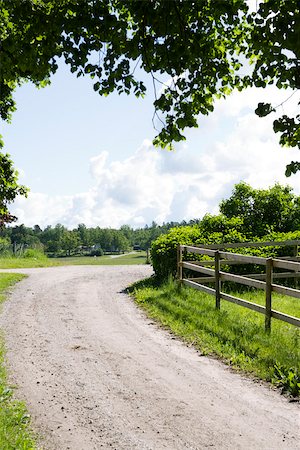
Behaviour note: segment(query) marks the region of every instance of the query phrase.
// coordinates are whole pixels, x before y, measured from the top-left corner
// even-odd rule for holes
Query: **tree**
[[[54,253],[58,253],[59,252],[61,248],[60,246],[60,242],[64,233],[68,231],[63,225],[59,224],[57,224],[53,229],[51,226],[47,226],[43,232],[42,233],[40,237],[41,242],[44,244],[46,252]]]
[[[114,251],[123,252],[123,253],[128,250],[129,250],[130,246],[130,244],[128,240],[125,236],[122,231],[118,230],[114,230],[113,237],[112,247]]]
[[[27,196],[28,189],[24,186],[18,184],[18,172],[14,169],[12,161],[8,154],[4,154],[0,153],[0,228],[4,226],[4,224],[12,222],[16,220],[15,216],[11,215],[8,208],[10,203],[12,203],[18,195]],[[1,149],[1,143],[0,146]]]
[[[92,239],[90,231],[86,226],[85,224],[79,224],[77,228],[77,231],[80,242],[81,245],[85,247],[90,247],[92,243]]]
[[[193,1],[171,0],[151,0],[147,2],[127,0],[62,0],[58,2],[51,0],[1,0],[0,5],[1,71],[0,76],[0,116],[7,121],[15,108],[13,97],[14,88],[25,80],[30,80],[38,86],[45,86],[58,67],[57,59],[63,57],[77,77],[87,75],[95,79],[94,90],[101,95],[106,95],[114,91],[143,96],[146,89],[144,83],[136,77],[135,68],[139,66],[152,76],[155,87],[155,113],[163,124],[154,142],[164,147],[184,139],[183,130],[187,127],[197,127],[198,114],[209,114],[214,108],[214,99],[228,95],[235,88],[240,90],[253,85],[261,87],[274,83],[279,88],[291,88],[298,91],[300,85],[299,66],[300,31],[296,21],[299,17],[299,0],[261,0],[257,12],[249,13],[246,0],[197,0]],[[274,122],[274,131],[281,133],[280,142],[284,145],[299,146],[299,115],[292,119],[284,115]],[[274,105],[260,103],[256,111],[260,117],[274,111]],[[300,168],[300,163],[294,161],[287,169],[287,176]],[[243,66],[247,65],[252,62],[252,72],[243,75]],[[164,83],[158,78],[169,76],[168,82]]]
[[[9,233],[12,244],[19,244],[27,246],[32,246],[41,244],[41,243],[39,239],[34,233],[33,229],[28,227],[26,227],[22,224],[14,227],[10,227]]]
[[[237,217],[243,220],[243,227],[241,230],[244,234],[250,237],[261,237],[271,232],[286,232],[298,230],[300,225],[300,198],[292,193],[292,188],[276,184],[272,187],[268,189],[255,189],[246,183],[242,182],[235,186],[230,198],[220,203],[220,212],[229,219]]]
[[[59,243],[59,247],[66,252],[67,255],[70,256],[72,251],[73,253],[78,247],[80,241],[76,230],[71,231],[65,229],[60,237]]]

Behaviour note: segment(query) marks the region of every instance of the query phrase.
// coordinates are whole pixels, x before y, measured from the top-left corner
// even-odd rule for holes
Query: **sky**
[[[27,227],[39,224],[42,228],[60,223],[71,229],[84,222],[89,228],[96,226],[118,228],[125,223],[135,228],[156,222],[180,221],[203,217],[205,213],[216,214],[221,200],[230,196],[235,184],[243,180],[256,188],[267,188],[277,183],[291,186],[296,194],[300,196],[300,173],[287,178],[284,174],[286,164],[299,159],[299,150],[279,147],[279,136],[273,133],[272,124],[275,114],[259,119],[254,112],[258,102],[269,101],[278,105],[290,96],[290,91],[269,87],[265,89],[251,88],[241,93],[235,92],[228,97],[215,103],[215,111],[208,117],[198,117],[199,128],[185,131],[186,141],[175,145],[175,151],[170,151],[154,148],[151,143],[156,133],[152,122],[153,112],[153,94],[150,80],[145,79],[149,89],[145,99],[116,94],[103,98],[93,91],[92,82],[89,78],[76,78],[62,62],[58,72],[52,79],[52,85],[40,90],[28,83],[18,88],[15,96],[17,108],[11,124],[0,123],[0,134],[4,136],[5,152],[10,154],[19,172],[19,181],[31,189],[28,198],[19,197],[11,207],[11,212],[19,218],[17,224],[24,223]],[[278,109],[279,114],[295,112],[298,98],[295,94],[291,99]]]

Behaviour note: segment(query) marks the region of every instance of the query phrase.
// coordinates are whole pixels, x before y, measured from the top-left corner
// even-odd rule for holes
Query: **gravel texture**
[[[17,385],[17,395],[26,401],[31,415],[33,427],[39,433],[41,447],[48,450],[148,449],[155,450],[167,449],[174,450],[180,449],[200,450],[208,448],[238,450],[275,450],[286,449],[295,450],[300,447],[299,426],[299,404],[292,403],[269,388],[237,374],[216,360],[201,356],[194,348],[189,348],[156,325],[144,315],[124,292],[124,288],[133,282],[152,274],[149,266],[71,266],[40,269],[14,270],[30,275],[14,288],[0,315],[0,326],[5,331],[11,381]]]

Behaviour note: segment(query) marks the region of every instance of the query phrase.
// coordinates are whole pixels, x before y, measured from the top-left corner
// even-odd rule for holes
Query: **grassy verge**
[[[260,314],[237,305],[222,301],[220,312],[214,308],[214,297],[189,288],[181,287],[171,281],[161,286],[156,286],[154,280],[150,279],[136,284],[130,289],[137,303],[146,310],[149,316],[157,320],[164,326],[187,342],[191,343],[204,354],[217,356],[233,367],[241,370],[261,379],[272,382],[294,397],[299,396],[300,392],[300,330],[296,327],[274,319],[272,321],[272,331],[269,335],[264,332],[264,316]],[[273,308],[300,318],[300,300],[275,294]],[[263,292],[247,292],[238,296],[257,303],[263,304]]]
[[[0,269],[23,268],[28,268],[49,267],[61,265],[58,261],[57,261],[53,259],[45,257],[35,258],[10,257],[8,257],[0,258]]]
[[[146,264],[146,252],[139,252],[137,253],[132,253],[121,255],[117,255],[117,257],[112,257],[111,255],[107,255],[99,257],[77,256],[57,258],[47,258],[47,256],[43,255],[36,257],[8,257],[0,258],[0,268],[4,269],[15,268],[29,268],[46,267],[72,265],[127,265]]]
[[[0,338],[0,446],[1,450],[33,450],[37,448],[34,442],[32,434],[29,427],[29,416],[23,403],[14,399],[12,388],[8,385],[7,380],[5,366],[4,362],[5,358],[5,352],[3,338]],[[4,301],[5,295],[5,291],[14,284],[22,279],[25,276],[18,274],[0,274],[0,304]]]

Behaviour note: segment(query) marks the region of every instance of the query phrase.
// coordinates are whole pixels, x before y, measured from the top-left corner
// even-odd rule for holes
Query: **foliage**
[[[62,1],[46,0],[11,0],[0,4],[1,71],[0,76],[0,116],[7,121],[15,108],[13,93],[16,87],[28,79],[40,87],[48,84],[51,76],[58,68],[58,58],[63,57],[70,69],[78,77],[86,75],[94,79],[94,90],[102,96],[114,92],[144,96],[146,89],[144,83],[137,76],[136,68],[140,67],[152,76],[156,98],[154,102],[155,111],[163,125],[155,140],[156,144],[168,147],[172,142],[184,139],[182,132],[186,127],[196,127],[198,114],[209,114],[214,108],[214,100],[227,95],[235,88],[240,90],[253,85],[260,87],[275,83],[278,88],[299,89],[299,31],[295,24],[299,13],[299,1],[269,0],[260,3],[257,12],[249,13],[246,0],[222,0],[218,1],[200,0],[192,2],[154,0],[150,2],[135,2],[131,0]],[[299,145],[299,117],[291,118],[284,116],[273,123],[275,132],[281,133],[280,142],[285,145]],[[259,105],[257,112],[260,116],[272,111],[274,107]],[[160,76],[169,78],[168,82],[160,81]],[[295,162],[291,171],[299,168]],[[249,68],[249,61],[253,69]]]
[[[67,230],[65,229],[60,237],[60,239],[59,244],[61,249],[66,252],[66,253],[69,257],[73,251],[74,252],[77,248],[79,244],[79,238],[76,232]]]
[[[272,381],[276,384],[282,389],[282,393],[288,393],[294,397],[299,396],[300,392],[300,376],[294,368],[286,368],[277,364],[274,367],[274,373]]]
[[[6,238],[1,238],[0,236],[0,254],[2,254],[8,252],[10,248],[10,240]]]
[[[216,310],[213,297],[209,295],[189,288],[181,287],[176,283],[170,280],[159,286],[155,280],[147,279],[137,283],[130,288],[138,304],[147,311],[150,317],[158,321],[173,333],[199,349],[202,354],[216,355],[229,365],[280,386],[288,394],[295,397],[300,395],[299,376],[299,332],[297,328],[280,321],[272,320],[272,334],[266,334],[264,330],[264,316],[255,312],[222,300],[220,310]],[[300,317],[299,301],[288,297],[274,295],[275,309]],[[264,301],[264,292],[251,292],[247,300],[261,305]]]
[[[162,235],[152,242],[151,249],[151,258],[154,271],[157,277],[161,279],[165,279],[171,274],[175,276],[177,269],[177,248],[179,244],[195,244],[199,242],[200,232],[197,227],[178,227],[170,230],[166,235]]]
[[[153,268],[156,275],[159,279],[164,279],[171,275],[175,276],[177,269],[177,249],[179,244],[184,245],[199,245],[216,244],[228,242],[242,242],[246,241],[246,237],[236,229],[242,225],[242,221],[238,218],[229,219],[223,216],[214,216],[206,215],[198,225],[179,227],[171,229],[167,234],[162,235],[152,243],[151,250],[151,256]],[[195,255],[185,255],[186,260],[191,258],[195,259]]]
[[[26,196],[28,191],[26,187],[18,184],[18,172],[13,168],[13,163],[8,154],[0,153],[0,228],[6,223],[10,223],[16,220],[16,217],[10,214],[8,208],[9,204],[12,203],[17,196],[20,195]],[[0,150],[1,148],[1,142],[0,144]]]
[[[154,222],[148,227],[133,229],[127,225],[123,225],[119,230],[108,228],[88,228],[83,224],[79,224],[77,228],[70,230],[60,224],[42,229],[36,224],[33,228],[22,225],[10,227],[0,230],[0,252],[10,246],[12,248],[32,248],[44,250],[47,254],[61,256],[72,254],[99,256],[101,252],[125,252],[131,249],[135,246],[143,250],[148,249],[152,240],[156,238],[178,224],[174,222],[166,223],[159,226]],[[5,245],[1,245],[1,239],[5,239]],[[181,224],[186,225],[185,220]]]
[[[257,13],[248,16],[248,23],[253,26],[251,32],[251,40],[248,41],[249,49],[248,57],[252,58],[255,62],[252,77],[254,85],[260,87],[264,87],[268,84],[275,84],[280,89],[292,88],[296,92],[300,87],[299,64],[300,35],[299,26],[299,2],[296,0],[287,1],[283,0],[269,0],[260,2]],[[273,128],[275,133],[280,133],[280,144],[284,146],[300,147],[300,115],[298,114],[294,117],[288,117],[285,113],[281,117],[273,122]],[[275,105],[259,103],[255,113],[263,117],[273,112],[283,105]],[[300,169],[299,162],[293,161],[286,167],[286,177]]]
[[[38,260],[46,259],[47,257],[41,250],[37,249],[36,249],[30,248],[32,249],[26,249],[24,253],[23,258],[32,259],[40,259]]]
[[[103,256],[104,253],[102,249],[101,248],[97,248],[99,249],[92,250],[90,254],[90,256],[97,256],[95,257]]]
[[[221,214],[215,216],[207,214],[193,226],[183,226],[172,229],[166,234],[162,235],[152,243],[151,252],[153,267],[158,278],[165,279],[169,274],[176,275],[177,250],[178,244],[201,245],[255,241],[259,242],[270,241],[280,241],[300,239],[300,197],[293,194],[290,187],[277,184],[268,189],[255,189],[246,183],[242,182],[235,186],[232,195],[220,203]],[[242,248],[227,251],[263,257],[274,257],[294,255],[294,248],[273,246],[268,247]],[[255,273],[262,271],[259,266],[240,265],[231,267],[231,272],[247,273],[251,272]],[[185,260],[198,258],[194,255],[185,255]],[[228,269],[223,266],[223,270]]]
[[[232,195],[228,199],[224,200],[220,203],[220,212],[229,218],[238,217],[243,221],[243,226],[241,230],[248,238],[261,237],[272,232],[286,232],[298,230],[300,227],[300,197],[292,193],[292,188],[276,184],[272,187],[268,189],[255,189],[245,182],[241,182],[235,185]]]

